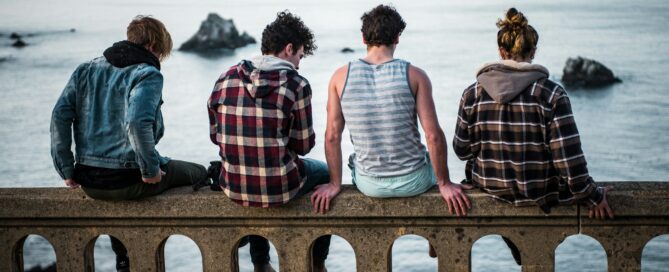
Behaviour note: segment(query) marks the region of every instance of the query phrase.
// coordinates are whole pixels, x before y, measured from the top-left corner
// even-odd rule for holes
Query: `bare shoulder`
[[[333,83],[337,83],[341,81],[342,85],[346,77],[348,72],[348,64],[345,65],[337,69],[333,74],[331,80]]]
[[[408,70],[409,81],[411,86],[412,91],[415,95],[418,90],[430,87],[431,89],[431,83],[429,77],[426,72],[422,69],[414,65],[410,64]]]
[[[346,64],[335,71],[332,76],[329,85],[329,89],[335,91],[339,94],[341,95],[342,90],[343,90],[347,75],[348,71],[348,64]]]

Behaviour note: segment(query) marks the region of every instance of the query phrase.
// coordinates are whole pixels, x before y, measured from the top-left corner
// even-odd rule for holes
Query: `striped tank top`
[[[408,74],[409,63],[398,58],[375,66],[362,60],[353,61],[349,63],[347,77],[341,96],[341,102],[343,115],[349,130],[355,153],[354,163],[356,172],[365,176],[384,177],[396,176],[408,174],[425,165],[425,147],[421,142],[418,127],[415,97],[410,89]]]

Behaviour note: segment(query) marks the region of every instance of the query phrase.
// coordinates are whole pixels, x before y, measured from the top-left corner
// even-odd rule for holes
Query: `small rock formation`
[[[68,31],[72,33],[76,32],[76,29],[75,28],[72,28]]]
[[[36,266],[35,266],[25,271],[28,272],[56,272],[56,263],[53,263],[46,267]]]
[[[348,47],[343,47],[345,48],[341,49],[341,53],[353,53],[354,51],[354,50]]]
[[[602,64],[594,60],[580,57],[575,58],[569,58],[566,63],[565,67],[563,70],[562,82],[568,86],[589,88],[596,87],[601,87],[621,82],[620,78],[615,77],[612,71]]]
[[[251,44],[256,43],[255,39],[245,32],[240,35],[232,20],[233,19],[224,19],[215,13],[210,13],[205,21],[203,21],[198,31],[194,36],[184,43],[183,43],[179,49],[181,51],[189,51],[203,53],[207,53],[212,51],[231,50]]]
[[[11,45],[14,47],[21,48],[27,46],[28,44],[24,42],[21,38],[19,38]]]
[[[18,33],[14,32],[12,34],[11,32],[10,39],[20,39],[21,37]]]

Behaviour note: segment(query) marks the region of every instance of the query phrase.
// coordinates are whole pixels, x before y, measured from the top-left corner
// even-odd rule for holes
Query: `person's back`
[[[77,84],[77,93],[73,96],[76,107],[76,122],[73,128],[73,135],[78,163],[87,166],[115,168],[139,168],[133,147],[126,128],[134,128],[129,122],[133,120],[132,116],[141,115],[144,110],[136,107],[134,112],[128,112],[127,104],[129,97],[133,96],[139,99],[162,101],[160,89],[162,88],[162,76],[158,68],[160,67],[156,59],[156,64],[138,63],[122,67],[118,67],[113,65],[117,59],[110,53],[116,50],[139,51],[136,45],[129,43],[122,43],[107,50],[110,58],[100,57],[80,65],[74,73],[76,78],[71,84]],[[158,105],[146,108],[156,109],[151,113],[155,118],[155,123],[153,139],[156,145],[162,137],[164,130],[162,116]],[[149,90],[143,93],[133,92],[138,85],[141,78],[141,88]],[[124,184],[106,184],[112,188],[121,188]],[[158,157],[162,164],[166,163],[162,157]],[[60,157],[56,156],[57,162],[61,163]],[[156,169],[150,176],[157,174]]]
[[[351,158],[357,172],[366,176],[385,177],[404,175],[412,172],[426,164],[425,154],[426,150],[421,142],[418,127],[415,96],[411,89],[408,76],[410,64],[404,60],[395,59],[381,64],[371,64],[362,60],[356,60],[349,63],[347,77],[341,96],[341,102],[342,112],[349,129],[356,157]]]
[[[196,189],[207,184],[209,179],[205,168],[198,164],[170,159],[159,154],[156,147],[164,132],[161,110],[163,78],[160,72],[160,62],[169,55],[172,47],[171,37],[162,22],[148,16],[138,16],[127,26],[127,40],[117,42],[104,51],[104,56],[82,64],[75,70],[53,109],[51,124],[51,152],[55,168],[68,187],[81,189],[92,199],[117,200],[137,199],[156,195],[174,187],[192,185]],[[117,254],[117,271],[129,271],[129,261],[126,250],[120,241],[111,236],[112,249]],[[75,146],[74,155],[71,148],[73,138]]]
[[[311,88],[309,82],[297,73],[301,58],[312,54],[316,48],[313,33],[298,17],[288,12],[279,12],[275,20],[263,29],[261,55],[233,66],[219,78],[208,101],[211,141],[218,146],[221,160],[219,169],[211,168],[219,178],[220,187],[231,200],[241,205],[267,208],[281,205],[310,192],[317,186],[330,180],[325,162],[299,157],[308,154],[315,144],[311,107]],[[269,264],[269,242],[261,236],[249,235],[250,251],[255,271],[275,271]],[[324,271],[331,235],[316,238],[311,251],[313,271]]]
[[[477,72],[477,82],[466,88],[462,96],[453,144],[455,152],[459,158],[466,161],[466,175],[468,180],[488,193],[494,198],[520,206],[527,205],[537,205],[547,214],[552,206],[586,202],[598,218],[614,217],[606,201],[606,189],[597,186],[589,175],[567,93],[560,85],[549,79],[549,72],[545,67],[531,63],[535,53],[539,34],[528,24],[523,14],[512,8],[508,11],[505,19],[498,22],[498,42],[500,54],[503,60],[486,64]]]
[[[296,195],[304,182],[304,176],[299,173],[304,164],[297,155],[306,155],[315,144],[315,136],[311,125],[310,106],[311,90],[307,81],[297,73],[294,66],[289,62],[273,56],[259,56],[250,61],[243,61],[238,65],[233,67],[221,76],[209,101],[210,112],[215,110],[214,118],[221,121],[217,128],[217,133],[211,134],[212,138],[220,147],[220,154],[222,158],[221,183],[224,192],[232,200],[246,206],[270,207],[285,204]]]
[[[344,127],[348,124],[355,153],[351,154],[349,161],[353,182],[359,191],[370,197],[411,197],[425,192],[436,185],[449,207],[449,211],[463,216],[470,205],[460,186],[451,182],[448,172],[445,136],[439,125],[432,95],[431,81],[424,71],[406,61],[393,57],[406,23],[394,7],[379,4],[361,17],[363,42],[367,47],[367,54],[364,58],[352,61],[336,70],[331,79],[328,92],[328,115],[326,133],[325,150],[330,172],[330,184],[320,186],[312,196],[312,203],[323,213],[328,210],[330,201],[340,192],[342,176],[342,160],[341,139]],[[422,143],[418,127],[418,119],[424,131],[429,154]]]

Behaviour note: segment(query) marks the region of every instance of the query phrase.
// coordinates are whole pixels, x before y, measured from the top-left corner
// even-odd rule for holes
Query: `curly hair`
[[[506,13],[504,19],[498,19],[496,24],[499,29],[497,37],[498,46],[510,53],[512,57],[526,58],[537,45],[539,37],[537,32],[528,22],[527,18],[515,8],[510,8]]]
[[[280,52],[289,44],[293,44],[293,48],[299,48],[304,45],[304,56],[312,55],[317,48],[312,31],[306,26],[300,18],[287,11],[278,12],[276,20],[269,24],[263,31],[261,49],[262,54],[272,54]],[[296,49],[294,53],[298,53]]]
[[[378,6],[363,14],[361,18],[362,22],[362,26],[361,30],[364,38],[368,46],[388,46],[394,44],[399,35],[402,33],[406,26],[407,25],[393,6],[379,5]]]

